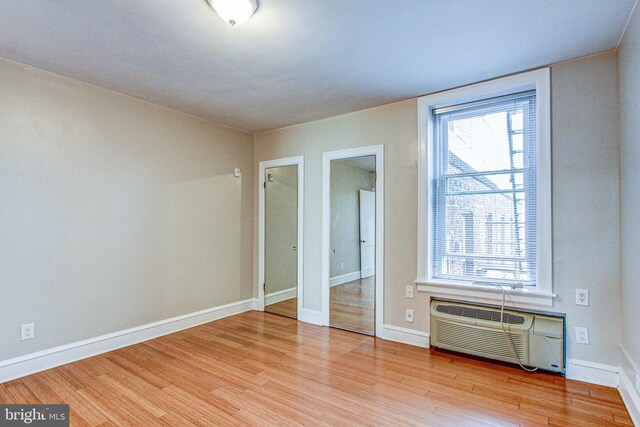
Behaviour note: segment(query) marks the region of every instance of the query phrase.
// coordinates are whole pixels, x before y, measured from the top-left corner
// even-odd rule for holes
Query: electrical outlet
[[[407,285],[406,288],[406,298],[414,298],[414,286],[412,285]]]
[[[406,322],[413,323],[414,321],[414,314],[413,309],[407,309],[405,318]]]
[[[21,325],[21,340],[29,340],[34,338],[35,336],[35,327],[34,323],[28,323],[30,324],[25,324]]]
[[[589,305],[589,291],[585,289],[576,289],[576,302],[575,300],[576,305],[580,305],[587,306]]]
[[[582,327],[575,327],[576,341],[576,343],[581,344],[589,344],[589,337],[588,328]]]
[[[341,262],[340,264],[340,268],[343,269],[344,269],[344,262]]]

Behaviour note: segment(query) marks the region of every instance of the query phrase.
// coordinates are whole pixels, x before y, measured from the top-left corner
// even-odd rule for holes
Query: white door
[[[359,190],[359,205],[360,227],[360,263],[361,279],[375,275],[375,191]]]

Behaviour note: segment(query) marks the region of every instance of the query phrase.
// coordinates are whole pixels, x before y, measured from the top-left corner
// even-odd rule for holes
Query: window
[[[420,225],[419,284],[447,286],[479,286],[489,284],[500,284],[519,288],[521,284],[526,292],[551,294],[551,214],[548,70],[539,70],[420,98]]]
[[[434,199],[433,208],[434,246],[433,277],[481,282],[520,283],[524,285],[535,285],[536,261],[535,207],[536,201],[535,158],[535,92],[526,92],[508,96],[433,110],[434,140],[432,192]],[[493,238],[493,226],[501,226],[501,231],[498,239]],[[494,222],[493,217],[501,218]]]

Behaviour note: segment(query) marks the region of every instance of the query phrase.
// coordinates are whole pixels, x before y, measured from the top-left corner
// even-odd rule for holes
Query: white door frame
[[[297,197],[297,204],[298,208],[297,219],[297,318],[300,319],[301,312],[303,305],[303,258],[304,248],[303,244],[304,198],[304,156],[291,157],[259,162],[259,235],[258,274],[258,309],[263,312],[265,308],[264,294],[265,272],[265,172],[268,168],[284,166],[291,166],[296,165],[298,174],[297,185],[298,192]]]
[[[376,220],[375,289],[375,335],[380,337],[383,333],[384,301],[384,145],[378,145],[322,153],[323,154],[322,197],[322,312],[323,325],[329,326],[330,322],[330,227],[331,205],[330,201],[331,177],[331,161],[373,155],[376,161]]]

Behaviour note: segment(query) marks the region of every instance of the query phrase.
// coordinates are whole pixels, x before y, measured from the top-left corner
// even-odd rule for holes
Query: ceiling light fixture
[[[243,23],[251,17],[255,12],[257,8],[257,0],[207,0],[209,4],[223,20],[227,22],[232,26]]]

